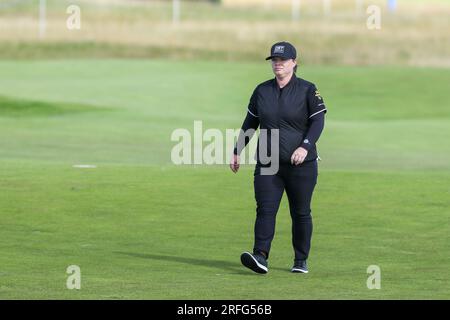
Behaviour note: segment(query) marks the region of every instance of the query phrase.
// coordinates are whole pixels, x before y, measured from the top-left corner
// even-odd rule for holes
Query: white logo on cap
[[[284,50],[285,46],[275,46],[274,50],[274,54],[277,53],[284,53]]]

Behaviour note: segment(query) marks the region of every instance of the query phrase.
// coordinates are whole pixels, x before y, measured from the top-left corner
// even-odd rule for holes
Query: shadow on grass
[[[115,252],[115,253],[129,256],[138,258],[155,260],[166,261],[173,263],[178,263],[194,265],[199,266],[204,266],[214,268],[234,274],[255,276],[259,275],[247,269],[239,263],[221,260],[206,259],[190,258],[186,257],[172,256],[153,254],[146,254],[127,252]]]
[[[34,117],[44,117],[59,116],[91,112],[101,112],[110,111],[114,109],[107,107],[103,107],[77,103],[55,102],[40,101],[30,100],[26,100],[19,98],[8,97],[0,95],[0,117],[11,117],[15,118]]]

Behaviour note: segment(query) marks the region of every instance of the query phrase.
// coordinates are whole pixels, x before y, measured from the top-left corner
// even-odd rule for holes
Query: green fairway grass
[[[316,83],[327,105],[326,128],[318,144],[321,158],[319,180],[312,204],[314,228],[309,275],[290,274],[293,256],[290,221],[286,197],[281,204],[267,275],[255,275],[240,265],[240,252],[252,249],[255,211],[252,165],[245,165],[235,176],[226,165],[172,165],[170,159],[171,148],[177,143],[170,140],[173,129],[185,128],[192,132],[194,120],[203,120],[203,128],[238,129],[245,117],[249,96],[256,85],[272,76],[269,66],[263,63],[142,60],[112,60],[4,61],[0,61],[0,298],[7,299],[148,299],[413,299],[450,298],[450,196],[449,192],[450,170],[450,69],[394,67],[299,67],[299,76]],[[81,269],[81,290],[66,289],[66,267],[77,264]],[[381,290],[369,290],[366,284],[370,264],[381,267]],[[97,166],[91,169],[73,168],[79,164]]]

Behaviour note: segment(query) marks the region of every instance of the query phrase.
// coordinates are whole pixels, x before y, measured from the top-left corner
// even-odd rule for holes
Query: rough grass
[[[171,24],[171,2],[128,2],[124,1],[117,3],[79,2],[82,9],[82,28],[77,31],[67,31],[65,10],[70,2],[58,1],[49,1],[46,39],[38,39],[37,9],[29,4],[0,11],[0,58],[17,58],[120,57],[148,57],[220,60],[252,60],[264,58],[271,44],[282,39],[290,41],[298,46],[301,60],[309,64],[382,65],[390,64],[434,66],[450,66],[450,45],[448,39],[450,4],[446,2],[426,2],[416,1],[400,3],[398,13],[390,14],[385,7],[386,1],[375,1],[382,9],[382,30],[368,30],[366,26],[366,14],[355,14],[354,1],[335,1],[333,15],[324,17],[317,2],[305,2],[302,9],[302,18],[297,22],[291,22],[291,14],[288,8],[278,7],[268,10],[263,7],[248,7],[222,6],[208,3],[186,3],[182,8],[181,22],[176,25]]]

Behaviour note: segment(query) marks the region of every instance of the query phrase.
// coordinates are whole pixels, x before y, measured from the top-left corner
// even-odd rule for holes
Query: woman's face
[[[283,59],[278,57],[275,57],[271,59],[272,63],[272,67],[274,74],[278,77],[284,77],[292,73],[297,63],[296,60],[292,59],[288,59],[284,60]]]

